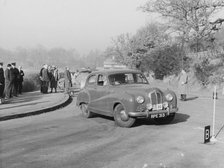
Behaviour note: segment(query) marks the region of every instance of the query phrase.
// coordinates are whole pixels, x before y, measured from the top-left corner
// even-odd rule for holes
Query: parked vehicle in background
[[[114,117],[115,123],[122,127],[131,127],[135,123],[136,119],[141,118],[150,118],[154,120],[157,124],[166,124],[171,122],[174,118],[175,114],[178,110],[177,105],[177,98],[175,93],[171,90],[167,90],[163,92],[158,88],[151,88],[145,76],[141,72],[134,70],[102,70],[91,73],[87,78],[84,88],[80,92],[77,97],[77,101],[76,103],[80,108],[84,117],[88,118],[92,117],[94,113]]]
[[[82,68],[84,69],[79,70],[78,73],[73,71],[71,72],[72,80],[72,89],[74,89],[78,91],[84,87],[86,79],[91,72],[91,70],[89,69]],[[58,85],[59,89],[64,90],[64,74],[63,72],[59,74],[60,78],[58,82]]]

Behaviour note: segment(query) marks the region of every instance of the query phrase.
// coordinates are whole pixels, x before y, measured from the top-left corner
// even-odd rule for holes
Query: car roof
[[[103,70],[94,71],[90,74],[107,74],[107,75],[119,73],[142,73],[138,70],[128,69],[105,69]]]

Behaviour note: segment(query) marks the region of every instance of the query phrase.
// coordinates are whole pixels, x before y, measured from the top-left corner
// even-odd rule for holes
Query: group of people
[[[48,93],[48,91],[49,85],[51,90],[50,92],[52,93],[54,89],[55,93],[57,92],[57,84],[59,79],[58,68],[56,66],[52,65],[53,66],[45,64],[44,64],[40,71],[40,72],[39,76],[40,74],[41,87],[40,89],[41,93]]]
[[[18,69],[16,66],[16,63],[7,64],[7,66],[5,70],[3,68],[3,62],[0,62],[0,96],[1,100],[3,98],[7,100],[8,99],[12,98],[13,96],[17,97],[19,95],[17,94],[22,94],[23,82],[24,73],[21,66],[20,65]]]
[[[58,68],[56,66],[52,65],[52,66],[45,64],[44,64],[40,71],[40,77],[41,85],[40,89],[41,93],[48,93],[48,89],[50,86],[50,93],[52,93],[54,89],[56,94],[57,90],[57,89],[59,77]],[[64,76],[64,82],[65,92],[68,93],[70,92],[70,88],[72,87],[72,82],[71,71],[70,73],[69,67],[65,67]]]

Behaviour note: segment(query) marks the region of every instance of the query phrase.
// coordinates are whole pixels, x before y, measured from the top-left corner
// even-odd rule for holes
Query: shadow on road
[[[183,122],[185,122],[191,117],[189,115],[180,113],[176,113],[174,120],[169,124],[175,124]]]
[[[169,124],[166,125],[178,124],[176,123],[186,122],[190,117],[189,115],[180,113],[176,113],[174,120]],[[95,114],[93,118],[91,118],[95,121],[99,123],[103,123],[114,122],[114,121],[113,117],[104,116],[99,114]],[[132,127],[138,127],[144,125],[156,125],[154,121],[151,119],[137,119],[134,126]]]

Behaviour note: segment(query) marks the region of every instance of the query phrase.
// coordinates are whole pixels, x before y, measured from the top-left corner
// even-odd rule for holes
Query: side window
[[[89,84],[87,85],[94,85],[96,82],[96,75],[91,75],[93,76],[90,76],[87,83]]]
[[[125,74],[125,83],[129,83],[130,85],[130,83],[134,83],[134,79],[133,74]]]
[[[139,83],[147,83],[146,78],[141,74],[136,74],[136,82]]]
[[[107,80],[105,75],[100,74],[98,77],[97,84],[97,85],[102,86],[108,85],[107,84]]]

